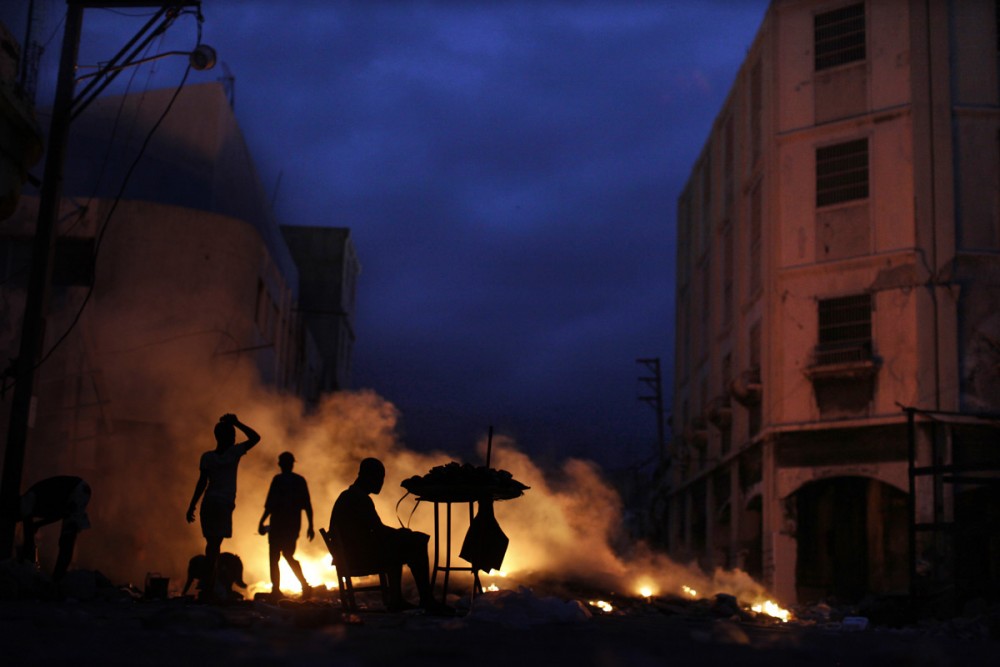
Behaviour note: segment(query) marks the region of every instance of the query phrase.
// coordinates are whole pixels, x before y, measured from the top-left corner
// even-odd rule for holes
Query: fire
[[[683,592],[693,598],[698,598],[698,592],[692,588],[686,585],[682,585]]]
[[[648,586],[641,586],[639,589],[639,593],[642,597],[646,598],[650,598],[654,595],[654,591],[652,587]]]
[[[330,564],[329,556],[319,557],[312,557],[296,553],[296,559],[299,561],[306,579],[313,588],[324,587],[328,589],[335,589],[339,587],[335,570]],[[281,592],[288,594],[301,594],[302,590],[300,583],[283,558],[278,565],[281,576]],[[263,580],[248,584],[248,596],[252,598],[257,592],[271,592],[271,581]]]
[[[590,605],[597,608],[606,613],[611,613],[614,609],[612,605],[609,602],[601,600],[595,600],[589,602]]]
[[[782,608],[771,600],[767,600],[765,601],[751,606],[751,610],[757,613],[763,613],[786,622],[790,620],[791,615],[790,611]]]

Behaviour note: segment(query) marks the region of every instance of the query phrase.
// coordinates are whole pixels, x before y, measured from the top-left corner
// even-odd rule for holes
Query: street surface
[[[223,606],[198,605],[185,598],[150,601],[123,598],[70,601],[0,600],[0,663],[7,665],[171,665],[194,664],[231,665],[381,665],[489,667],[521,667],[525,665],[575,665],[600,667],[658,665],[843,665],[852,667],[894,665],[1000,665],[1000,643],[983,635],[963,639],[926,628],[878,629],[850,632],[813,626],[717,618],[701,613],[667,613],[653,605],[637,606],[625,612],[603,614],[574,601],[530,600],[530,606],[483,607],[453,618],[426,616],[419,612],[392,614],[370,611],[344,616],[334,595],[311,601],[286,600],[278,604],[245,601]]]

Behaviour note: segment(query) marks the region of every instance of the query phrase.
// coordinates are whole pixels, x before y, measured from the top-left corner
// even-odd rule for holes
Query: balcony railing
[[[871,341],[856,341],[847,343],[824,343],[817,345],[814,349],[812,362],[805,372],[813,379],[830,378],[845,378],[866,376],[874,374],[880,365],[878,358],[874,355]]]
[[[814,351],[814,366],[822,366],[869,361],[873,358],[871,341],[843,343],[829,343],[817,345]]]

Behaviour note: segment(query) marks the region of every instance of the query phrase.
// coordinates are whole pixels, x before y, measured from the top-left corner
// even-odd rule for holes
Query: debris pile
[[[550,623],[573,623],[584,622],[592,617],[592,613],[578,600],[566,600],[553,596],[537,596],[529,589],[523,586],[515,590],[504,590],[478,595],[473,602],[468,618],[472,620],[498,624],[506,627],[523,628]]]

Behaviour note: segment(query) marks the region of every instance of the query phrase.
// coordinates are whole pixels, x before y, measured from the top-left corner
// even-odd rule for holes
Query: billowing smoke
[[[191,340],[184,340],[173,354],[160,344],[155,355],[129,360],[132,369],[145,368],[134,382],[158,387],[162,425],[116,434],[108,440],[117,452],[114,462],[93,478],[92,529],[80,536],[76,566],[101,570],[114,581],[141,584],[146,573],[155,572],[171,578],[171,589],[177,593],[184,582],[188,560],[205,549],[198,522],[187,524],[184,517],[197,477],[200,454],[214,448],[212,429],[221,414],[232,412],[262,435],[262,442],[241,461],[233,538],[223,543],[223,549],[241,556],[251,593],[270,589],[266,538],[256,533],[270,479],[278,473],[277,456],[290,450],[296,458],[295,471],[308,479],[316,528],[326,527],[335,497],[354,480],[360,459],[372,455],[386,463],[387,475],[382,493],[373,499],[384,522],[433,533],[433,505],[408,497],[400,482],[453,460],[484,465],[486,435],[465,454],[412,452],[398,439],[396,407],[371,391],[341,392],[326,396],[317,407],[307,411],[298,398],[262,387],[253,365],[244,360],[213,364],[210,372],[196,361],[206,357],[191,351]],[[575,459],[566,460],[559,470],[542,470],[510,439],[499,435],[492,440],[491,463],[530,487],[521,498],[495,503],[496,517],[511,541],[502,570],[514,581],[572,581],[618,594],[665,594],[706,596],[726,591],[750,602],[766,598],[766,592],[742,572],[718,572],[711,577],[634,543],[621,551],[622,502],[594,463]],[[319,537],[308,543],[303,530],[297,553],[312,584],[335,582],[328,552]],[[468,521],[467,505],[453,507],[453,561],[458,561],[458,553]],[[282,589],[297,591],[299,582],[283,568]],[[54,553],[54,534],[45,548]]]

